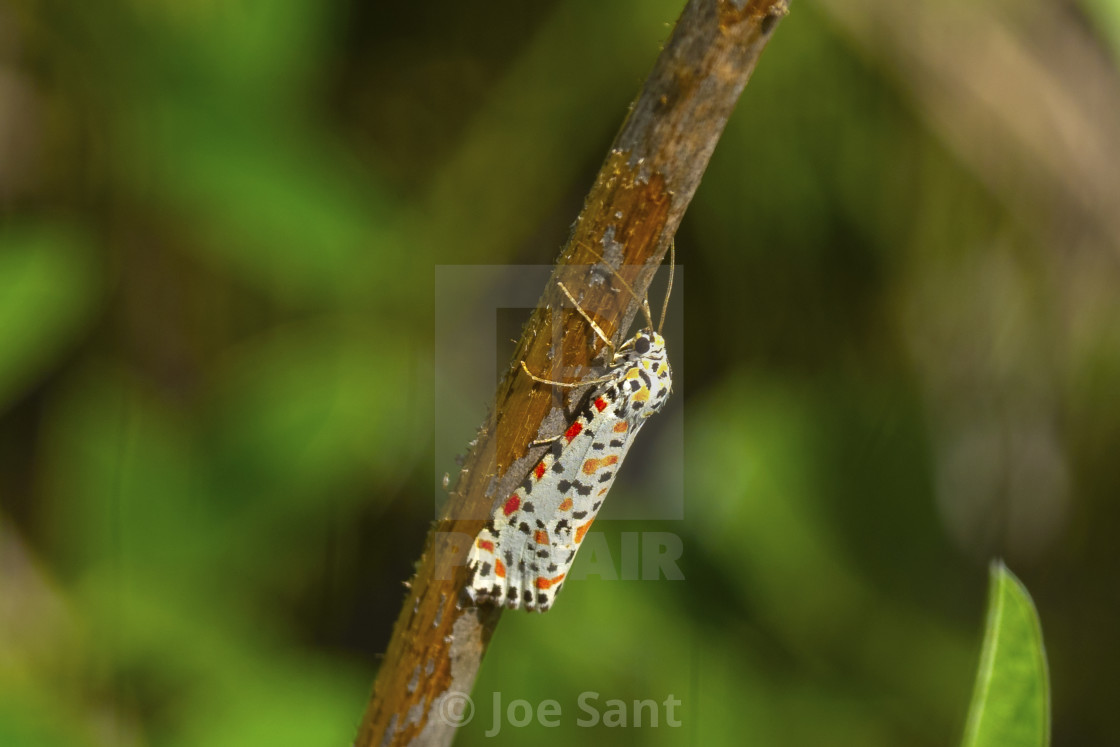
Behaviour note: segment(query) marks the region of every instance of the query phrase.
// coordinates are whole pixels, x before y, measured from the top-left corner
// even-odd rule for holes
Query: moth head
[[[643,330],[636,335],[633,339],[633,348],[634,352],[643,357],[651,355],[656,356],[664,355],[665,341],[661,334],[655,331],[647,330]]]

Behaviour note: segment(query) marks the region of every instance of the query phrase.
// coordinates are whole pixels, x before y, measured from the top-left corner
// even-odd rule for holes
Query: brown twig
[[[549,310],[567,306],[556,284],[560,277],[613,340],[625,332],[639,308],[634,294],[614,291],[599,273],[585,269],[604,260],[640,295],[644,293],[692,197],[733,108],[778,20],[787,13],[787,0],[690,0],[607,155],[542,299],[525,328],[511,365],[498,387],[492,411],[467,456],[447,509],[431,531],[394,631],[355,744],[359,747],[414,744],[445,745],[453,739],[456,699],[471,691],[477,670],[500,615],[500,610],[461,604],[469,573],[461,563],[497,497],[511,493],[540,453],[530,448],[551,408],[552,391],[532,381],[518,364],[524,360],[531,371],[550,371],[554,358],[579,365],[589,363],[591,330],[579,314],[566,314],[561,339],[553,339]]]

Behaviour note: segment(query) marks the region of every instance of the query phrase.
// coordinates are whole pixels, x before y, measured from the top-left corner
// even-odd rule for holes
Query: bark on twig
[[[491,414],[472,445],[447,508],[431,530],[394,631],[355,744],[359,747],[414,744],[449,745],[464,697],[470,690],[501,610],[460,604],[468,575],[463,563],[469,544],[481,528],[496,498],[511,493],[540,453],[530,447],[551,407],[553,393],[529,380],[518,365],[523,359],[532,371],[550,371],[552,360],[585,365],[593,357],[588,341],[594,337],[578,314],[566,314],[557,351],[551,329],[550,310],[566,306],[555,282],[560,276],[585,308],[593,309],[600,327],[617,342],[637,312],[635,297],[602,281],[602,274],[585,270],[603,259],[641,296],[663,258],[737,100],[778,20],[787,13],[787,0],[690,0],[608,153],[540,303],[525,328],[507,373],[499,384]]]

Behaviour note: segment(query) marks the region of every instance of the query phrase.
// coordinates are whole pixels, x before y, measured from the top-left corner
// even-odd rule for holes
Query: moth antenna
[[[648,324],[648,327],[651,331],[654,327],[652,316],[648,302],[648,298],[640,299],[634,290],[618,271],[611,268],[615,277],[631,295],[634,299],[640,301],[641,307]],[[593,248],[590,246],[585,247],[602,262],[610,266],[606,259]]]
[[[641,300],[641,306],[643,314],[646,318],[649,329],[653,330],[653,321],[647,297]],[[631,289],[631,294],[636,298],[637,298],[636,294]]]
[[[668,283],[664,299],[663,306],[657,330],[659,334],[661,333],[665,320],[674,278],[675,268],[675,237],[671,240],[670,249],[670,267]]]

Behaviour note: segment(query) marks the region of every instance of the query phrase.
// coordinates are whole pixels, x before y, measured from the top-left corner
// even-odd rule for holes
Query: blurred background
[[[0,6],[0,745],[301,745],[350,743],[433,512],[433,498],[457,453],[435,448],[433,390],[462,373],[434,367],[437,266],[552,263],[612,138],[684,3],[659,0],[555,0],[535,3],[165,2],[14,0]],[[647,455],[629,462],[612,494],[633,502],[665,481],[684,484],[684,520],[598,523],[617,566],[634,531],[680,536],[684,581],[620,581],[591,574],[545,616],[505,615],[473,692],[479,709],[456,743],[620,744],[945,745],[960,740],[981,643],[988,561],[1001,556],[1034,593],[1052,672],[1055,746],[1118,743],[1113,684],[1120,664],[1116,539],[1120,485],[1120,84],[1120,4],[1114,0],[912,3],[883,0],[795,1],[761,60],[677,237],[684,333],[669,343],[689,377],[676,391],[684,442],[650,423]],[[678,698],[676,727],[578,727],[578,697],[591,691],[605,701]],[[560,727],[510,726],[488,740],[492,697],[561,703]],[[448,419],[463,450],[488,406],[479,398]]]

